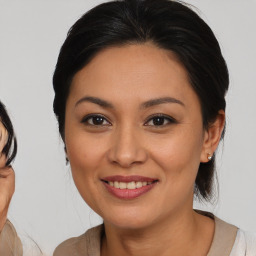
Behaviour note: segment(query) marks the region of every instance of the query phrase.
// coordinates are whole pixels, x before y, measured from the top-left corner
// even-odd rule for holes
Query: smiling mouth
[[[115,196],[121,199],[132,199],[138,197],[143,194],[151,190],[154,186],[159,180],[146,177],[138,176],[110,176],[112,177],[107,177],[101,180],[106,187],[109,192]]]
[[[150,185],[155,182],[157,182],[157,180],[153,181],[147,181],[149,182],[145,181],[141,182],[141,181],[136,182],[136,181],[127,182],[111,181],[103,181],[107,183],[108,183],[109,186],[119,189],[128,189],[132,190],[134,189],[138,189],[145,186]]]

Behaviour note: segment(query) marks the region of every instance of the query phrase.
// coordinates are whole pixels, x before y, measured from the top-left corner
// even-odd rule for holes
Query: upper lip
[[[126,176],[116,175],[114,176],[108,176],[101,179],[103,181],[108,181],[108,182],[112,181],[112,182],[116,181],[121,182],[133,182],[131,181],[140,182],[153,182],[157,180],[157,179],[152,178],[148,177],[140,176],[136,175]]]

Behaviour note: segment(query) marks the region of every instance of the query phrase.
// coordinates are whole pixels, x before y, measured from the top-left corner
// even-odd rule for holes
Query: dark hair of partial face
[[[226,103],[225,96],[229,83],[229,79],[228,70],[217,40],[208,25],[191,9],[185,4],[177,1],[161,0],[118,0],[104,3],[95,7],[85,14],[72,26],[60,51],[53,79],[53,83],[55,94],[53,107],[59,124],[59,131],[64,141],[64,130],[66,101],[68,96],[72,79],[76,73],[89,63],[92,58],[102,50],[111,46],[119,46],[133,44],[141,44],[150,42],[159,48],[168,50],[174,53],[185,68],[188,74],[191,85],[198,97],[201,105],[202,116],[204,129],[208,128],[218,115],[219,110],[225,110]],[[215,163],[214,165],[214,155],[212,160],[207,163],[201,163],[197,174],[195,185],[195,195],[200,199],[211,200],[213,193],[213,186]]]
[[[2,153],[6,155],[7,159],[6,162],[6,166],[10,165],[10,164],[14,159],[16,155],[17,151],[17,143],[13,127],[10,119],[8,115],[5,107],[3,103],[0,102],[0,121],[2,122],[8,133],[8,139],[6,144],[3,149]]]

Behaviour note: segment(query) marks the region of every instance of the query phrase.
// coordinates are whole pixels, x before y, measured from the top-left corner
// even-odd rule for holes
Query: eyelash
[[[158,113],[160,114],[155,114],[149,117],[148,119],[144,125],[148,126],[161,127],[166,126],[172,124],[176,124],[177,122],[178,121],[174,119],[174,118],[167,115],[162,114]],[[148,125],[149,122],[152,121],[154,122],[154,119],[158,119],[156,118],[160,119],[158,118],[163,119],[160,121],[164,121],[164,124],[158,125]],[[166,122],[167,120],[167,124]]]
[[[147,121],[146,121],[144,125],[147,126],[161,127],[166,126],[172,124],[176,124],[177,122],[175,119],[169,116],[162,114],[154,114],[154,115],[149,117]],[[107,119],[107,118],[102,115],[98,114],[93,114],[86,116],[82,119],[81,123],[84,123],[85,125],[97,127],[106,126],[111,126],[111,124]],[[90,119],[93,123],[93,118],[101,118],[101,122],[102,120],[103,124],[94,124],[89,122]],[[154,118],[156,122],[157,121],[160,121],[155,119],[161,119],[160,122],[161,123],[163,122],[163,124],[159,124],[160,125],[154,124]],[[149,124],[152,120],[153,124]],[[107,122],[107,124],[104,124],[104,122]],[[96,121],[95,119],[94,121]],[[167,124],[166,122],[167,120]]]
[[[81,123],[82,123],[89,126],[110,126],[111,124],[103,115],[97,114],[91,114],[86,116],[82,119]],[[93,118],[100,118],[104,121],[102,122],[106,122],[106,120],[108,124],[100,124],[96,125],[98,124],[89,123],[90,118],[93,122]]]

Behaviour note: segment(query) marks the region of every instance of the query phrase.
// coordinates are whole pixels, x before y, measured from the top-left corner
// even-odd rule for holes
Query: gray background
[[[0,0],[0,98],[7,106],[15,127],[19,144],[18,156],[13,166],[16,172],[16,192],[9,211],[9,217],[16,227],[25,245],[25,253],[37,255],[38,251],[31,238],[37,242],[46,255],[50,255],[57,244],[68,237],[81,234],[88,228],[101,222],[100,218],[87,207],[80,197],[73,184],[69,168],[65,164],[62,142],[58,135],[57,124],[52,109],[53,93],[51,79],[59,50],[69,28],[84,12],[102,1],[88,0]],[[218,200],[213,205],[196,203],[196,207],[210,210],[225,220],[235,224],[246,230],[256,231],[256,169],[255,165],[256,153],[256,74],[255,70],[256,66],[256,0],[190,0],[188,2],[198,7],[200,15],[204,18],[216,34],[229,67],[231,84],[227,99],[227,130],[224,145],[220,145],[218,160],[219,192]]]

